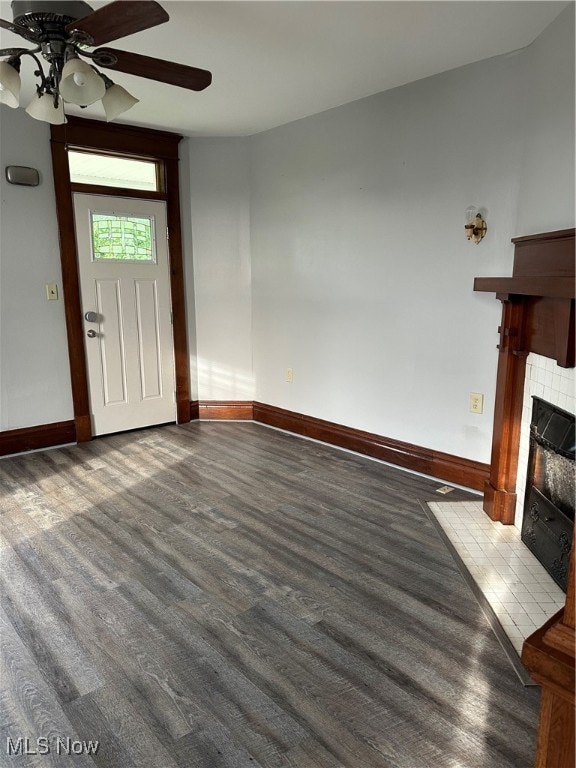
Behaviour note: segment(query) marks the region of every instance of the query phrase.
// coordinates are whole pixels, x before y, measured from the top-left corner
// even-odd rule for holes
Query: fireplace
[[[530,352],[554,360],[562,369],[574,369],[576,354],[575,259],[575,229],[515,238],[513,273],[511,277],[477,277],[474,282],[474,290],[493,292],[502,303],[502,320],[499,329],[498,366],[490,472],[490,477],[484,488],[484,509],[491,519],[506,524],[514,524],[517,499],[518,456],[527,358]]]
[[[522,529],[522,539],[562,589],[566,592],[574,522],[574,503],[576,488],[575,438],[575,419],[573,415],[539,398],[534,396],[530,432],[530,447]]]
[[[483,508],[491,519],[506,524],[514,524],[517,499],[518,460],[527,356],[531,353],[555,361],[560,368],[573,370],[576,362],[575,233],[573,228],[512,239],[515,245],[512,277],[475,278],[474,290],[494,292],[502,304],[502,322],[499,329],[498,362],[490,477],[485,487]],[[536,765],[574,766],[575,723],[574,718],[574,695],[576,616],[576,557],[571,557],[564,608],[524,641],[521,659],[532,677],[542,688]],[[530,485],[539,505],[541,500],[537,493],[548,501],[549,486],[538,488],[538,467],[533,474],[537,480]],[[543,522],[554,522],[545,518],[556,515],[557,503],[553,510],[544,507]],[[560,532],[560,555],[552,556],[562,564],[567,558],[562,558],[563,537]],[[527,510],[528,516],[535,501],[530,501]],[[539,432],[543,426],[538,424],[534,430]],[[541,444],[535,440],[536,452]]]

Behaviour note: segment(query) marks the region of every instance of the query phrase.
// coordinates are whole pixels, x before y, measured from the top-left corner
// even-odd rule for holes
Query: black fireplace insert
[[[576,461],[575,416],[539,398],[534,396],[530,438],[528,471],[521,538],[540,561],[559,586],[566,592],[574,523],[576,483]]]

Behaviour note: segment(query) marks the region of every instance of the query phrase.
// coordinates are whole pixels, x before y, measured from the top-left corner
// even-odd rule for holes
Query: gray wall
[[[190,139],[182,144],[182,195],[193,396],[203,399],[257,399],[269,403],[478,460],[488,461],[492,421],[499,303],[491,296],[472,293],[473,276],[511,273],[514,235],[574,226],[573,9],[568,9],[528,49],[449,72],[245,139]],[[2,107],[2,170],[7,163],[35,165],[43,170],[43,185],[35,190],[2,186],[0,393],[0,430],[72,418],[62,303],[45,301],[44,283],[60,280],[47,129],[20,112]],[[464,240],[463,210],[472,203],[485,209],[490,233],[479,247]],[[484,416],[468,414],[468,392],[479,391],[486,395]],[[294,383],[284,382],[285,367],[294,369]],[[30,227],[32,207],[39,225]]]
[[[49,140],[49,126],[31,119],[22,109],[14,110],[2,105],[0,133],[1,187],[0,232],[0,429],[4,430],[71,419],[73,414],[65,327],[59,250]],[[5,181],[5,165],[33,166],[40,171],[41,182],[39,187],[12,186]],[[60,300],[47,302],[45,283],[57,282],[60,292]]]
[[[569,8],[527,49],[458,69],[260,134],[249,139],[252,335],[255,398],[264,402],[481,461],[489,461],[497,359],[496,346],[500,306],[493,296],[472,293],[474,276],[510,274],[513,255],[512,236],[574,226],[573,8]],[[244,144],[225,139],[190,143],[198,149],[192,164],[193,195],[200,201],[206,188],[211,207],[210,226],[230,233],[232,221],[223,197],[221,203],[215,198],[213,181],[222,177],[222,155],[244,157]],[[210,263],[225,260],[231,270],[239,268],[243,247],[229,238],[224,248],[196,240],[194,254],[197,291],[219,280]],[[489,235],[479,246],[466,242],[463,233],[463,210],[472,203],[482,207],[488,219]],[[209,315],[229,327],[228,305],[213,294]],[[470,414],[468,397],[471,391],[485,393],[484,415]],[[200,389],[201,400],[227,396],[206,379]],[[249,348],[240,327],[224,343]],[[232,359],[218,354],[218,364],[233,370]],[[285,382],[285,368],[294,370],[294,382]],[[231,163],[231,175],[235,180],[239,163]]]
[[[575,107],[574,4],[571,4],[539,37],[529,49],[526,64],[526,120],[522,169],[519,181],[519,193],[517,231],[526,234],[542,231],[551,231],[573,225],[575,207],[574,188],[575,148]]]
[[[188,264],[194,274],[197,339],[197,374],[199,398],[221,400],[252,400],[254,391],[252,367],[250,227],[249,216],[249,168],[248,141],[243,138],[190,140],[183,149],[190,167],[191,249],[187,253]]]
[[[476,296],[472,290],[475,275],[509,273],[517,202],[515,190],[522,162],[523,54],[482,62],[390,91],[255,137],[252,146],[252,247],[255,380],[258,400],[369,431],[478,460],[488,460],[495,384],[495,337],[499,308],[493,296]],[[480,246],[464,239],[464,211],[470,203],[484,208],[490,233]],[[485,393],[484,415],[469,414],[469,392]],[[294,368],[294,384],[286,384],[283,372],[286,365]],[[482,108],[469,102],[471,92]]]

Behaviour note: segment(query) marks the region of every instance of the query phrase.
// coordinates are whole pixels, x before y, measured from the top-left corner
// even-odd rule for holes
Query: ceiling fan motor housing
[[[13,15],[13,20],[16,24],[41,33],[43,24],[50,23],[60,24],[64,27],[71,22],[89,15],[93,12],[92,7],[85,2],[78,0],[14,0],[11,4]]]

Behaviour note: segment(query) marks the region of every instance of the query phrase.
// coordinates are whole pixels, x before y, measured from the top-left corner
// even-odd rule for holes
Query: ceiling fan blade
[[[99,48],[93,54],[96,65],[102,67],[158,81],[196,91],[203,90],[211,84],[212,75],[209,71],[142,55],[110,48]]]
[[[11,22],[0,19],[0,27],[8,30],[19,35],[29,41],[35,43],[39,43],[41,38],[32,31],[25,27]]]
[[[169,20],[169,14],[154,0],[116,0],[85,17],[72,22],[66,26],[66,31],[70,34],[75,31],[79,31],[88,35],[91,39],[91,45],[100,45],[164,23]]]

